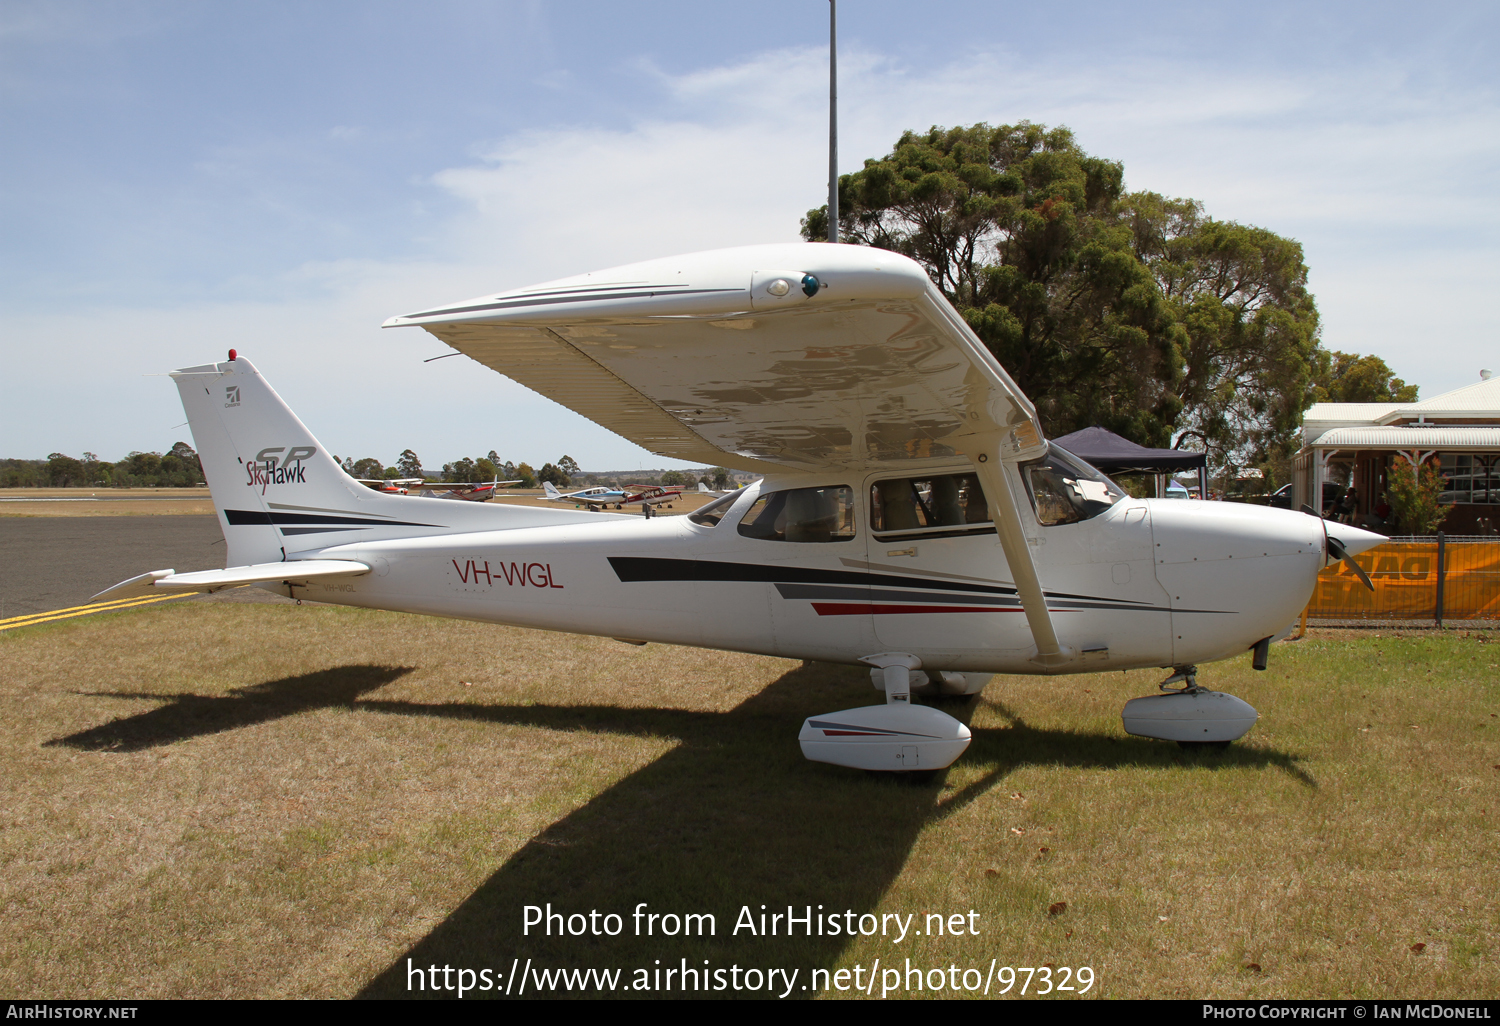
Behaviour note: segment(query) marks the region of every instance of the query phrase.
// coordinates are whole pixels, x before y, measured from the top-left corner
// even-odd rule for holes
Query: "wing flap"
[[[721,460],[721,452],[626,381],[603,366],[554,330],[487,322],[464,322],[423,325],[434,335],[476,361],[503,374],[658,455],[711,465]],[[760,463],[736,468],[754,470]]]
[[[659,455],[765,473],[781,468],[809,471],[881,467],[999,448],[1007,460],[1039,455],[1045,442],[1034,408],[914,262],[895,254],[863,247],[803,244],[698,254],[585,277],[624,281],[681,281],[680,289],[631,293],[613,306],[605,291],[590,291],[587,302],[535,304],[518,299],[583,287],[578,279],[393,319],[388,324],[418,324],[460,351]],[[697,287],[726,286],[714,293],[731,307],[705,312]],[[762,270],[802,266],[806,273]]]

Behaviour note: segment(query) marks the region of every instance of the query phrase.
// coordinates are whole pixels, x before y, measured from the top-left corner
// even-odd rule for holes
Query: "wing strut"
[[[1032,661],[1047,667],[1061,666],[1073,660],[1075,653],[1060,643],[1049,611],[1029,543],[1022,528],[1020,514],[1008,476],[1001,461],[995,457],[998,445],[971,457],[986,494],[993,497],[995,523],[999,540],[1004,552],[1037,649],[1037,654]]]

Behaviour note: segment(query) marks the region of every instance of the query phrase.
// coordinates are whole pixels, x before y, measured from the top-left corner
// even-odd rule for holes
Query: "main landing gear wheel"
[[[927,678],[915,656],[903,653],[882,653],[860,659],[879,677],[886,696],[886,705],[861,707],[807,718],[798,739],[803,753],[809,760],[892,775],[919,784],[931,779],[924,775],[948,768],[970,744],[972,736],[968,726],[937,709],[911,705],[910,694],[914,675],[925,685]]]
[[[870,778],[890,780],[902,785],[913,787],[927,787],[939,782],[941,775],[945,773],[946,769],[913,770],[895,771],[867,769],[864,774]]]

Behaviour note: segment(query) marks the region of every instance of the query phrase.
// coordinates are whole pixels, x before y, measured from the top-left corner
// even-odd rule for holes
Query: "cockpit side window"
[[[855,537],[853,509],[853,490],[845,485],[772,492],[757,499],[739,523],[738,530],[742,536],[763,540],[814,543],[848,541]]]
[[[1104,475],[1057,445],[1049,443],[1049,452],[1045,457],[1022,465],[1023,476],[1039,522],[1048,527],[1080,522],[1097,516],[1125,497],[1125,493]]]
[[[740,496],[740,492],[731,492],[726,495],[716,499],[688,515],[688,520],[701,526],[710,527],[716,526],[734,503]]]
[[[964,529],[972,525],[987,525],[992,522],[985,495],[975,474],[953,474],[918,478],[900,478],[877,481],[871,487],[871,530],[880,533],[922,531],[939,528]]]

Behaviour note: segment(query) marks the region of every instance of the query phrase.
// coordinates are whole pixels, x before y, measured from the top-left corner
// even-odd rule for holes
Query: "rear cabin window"
[[[853,509],[853,490],[846,486],[829,486],[775,492],[759,497],[739,523],[738,530],[742,536],[762,540],[810,543],[836,542],[853,540],[855,536]]]
[[[871,530],[885,535],[894,532],[934,534],[964,533],[993,524],[987,503],[976,474],[956,474],[916,478],[903,478],[878,481],[871,486]]]

